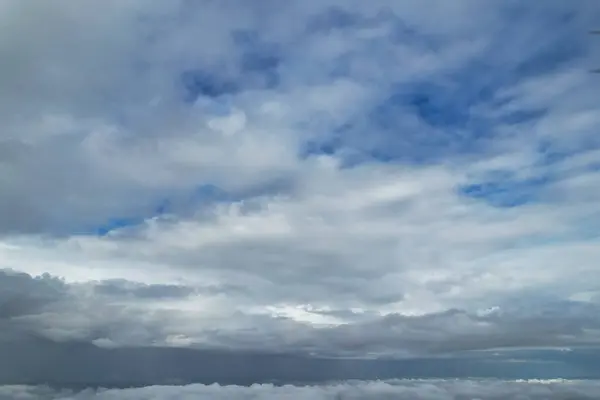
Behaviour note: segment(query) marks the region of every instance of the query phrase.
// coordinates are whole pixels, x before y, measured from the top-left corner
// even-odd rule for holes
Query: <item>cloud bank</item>
[[[51,399],[55,400],[98,399],[150,399],[154,400],[179,399],[246,399],[250,398],[299,400],[304,399],[398,399],[419,399],[446,400],[462,398],[469,399],[481,398],[497,400],[517,399],[522,400],[547,400],[571,398],[583,399],[595,399],[600,388],[600,383],[581,381],[481,381],[431,381],[352,382],[319,386],[289,386],[255,385],[248,387],[211,385],[167,386],[155,386],[136,389],[86,390],[80,392],[58,391],[43,387],[8,386],[0,387],[0,395],[2,399]]]
[[[600,44],[586,33],[600,18],[600,9],[594,1],[527,3],[512,1],[399,3],[395,1],[171,1],[166,5],[139,1],[54,1],[52,5],[6,0],[0,4],[0,118],[0,337],[0,344],[6,348],[34,340],[111,349],[160,347],[342,358],[453,356],[462,352],[534,348],[591,348],[600,346],[600,205],[600,147],[597,76],[587,71],[600,64]]]

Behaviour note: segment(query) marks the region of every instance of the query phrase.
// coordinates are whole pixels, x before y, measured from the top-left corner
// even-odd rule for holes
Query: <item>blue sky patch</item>
[[[186,102],[194,102],[199,96],[213,97],[217,97],[230,94],[234,94],[239,91],[239,86],[235,81],[230,78],[223,77],[211,72],[199,70],[190,70],[185,72],[181,76],[181,81],[184,91],[184,98]]]
[[[520,206],[537,200],[541,189],[550,182],[550,178],[546,176],[522,180],[513,179],[509,177],[489,180],[471,184],[463,185],[458,188],[458,192],[463,195],[471,198],[484,201],[496,207],[507,208]]]
[[[116,218],[108,220],[107,222],[93,230],[93,233],[98,236],[104,236],[108,234],[113,231],[128,227],[140,225],[144,222],[144,218],[138,218]]]
[[[181,84],[184,90],[184,97],[186,102],[194,102],[198,97],[203,96],[213,98],[229,95],[233,95],[248,89],[274,88],[280,83],[280,75],[278,70],[282,62],[282,52],[279,46],[262,40],[257,32],[240,30],[232,33],[232,40],[236,48],[237,57],[228,65],[223,65],[219,68],[211,70],[204,68],[191,68],[181,74]]]
[[[178,214],[185,214],[186,210],[197,209],[200,207],[211,205],[217,202],[233,201],[233,197],[225,191],[214,185],[209,184],[199,186],[195,189],[185,194],[175,194],[158,202],[154,207],[149,209],[146,213],[142,214],[112,218],[108,220],[96,227],[89,230],[89,233],[100,236],[104,236],[111,232],[119,229],[141,225],[147,220],[151,218],[173,213]]]
[[[279,69],[283,60],[283,50],[277,45],[269,42],[262,39],[258,32],[252,31],[237,31],[232,34],[240,55],[239,60],[240,80],[247,86],[262,88],[272,88],[277,86],[280,81]]]

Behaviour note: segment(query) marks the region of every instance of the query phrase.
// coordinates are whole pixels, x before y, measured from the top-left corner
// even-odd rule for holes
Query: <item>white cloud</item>
[[[319,386],[293,386],[253,385],[249,387],[210,385],[168,386],[155,386],[131,389],[100,389],[95,391],[91,389],[75,392],[66,391],[56,392],[44,387],[8,386],[0,386],[0,398],[71,400],[98,399],[153,399],[157,400],[176,399],[244,399],[248,398],[297,400],[304,399],[412,399],[418,398],[436,400],[447,400],[459,398],[480,399],[499,399],[548,400],[569,398],[586,399],[594,399],[600,387],[597,381],[534,381],[468,381],[446,381],[440,380],[416,381],[364,382],[341,383]]]

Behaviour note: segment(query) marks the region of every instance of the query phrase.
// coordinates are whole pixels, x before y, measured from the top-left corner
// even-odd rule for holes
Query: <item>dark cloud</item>
[[[252,317],[249,326],[262,326],[264,330],[250,331],[241,324],[239,330],[225,331],[206,327],[199,331],[214,350],[187,348],[147,347],[154,341],[164,339],[172,322],[169,315],[177,312],[153,314],[144,309],[125,311],[126,306],[106,309],[100,306],[123,299],[123,292],[103,291],[98,300],[85,302],[75,294],[81,287],[70,285],[50,276],[36,277],[4,270],[0,284],[4,289],[1,293],[14,302],[13,311],[3,319],[0,344],[0,382],[8,384],[32,384],[46,382],[61,387],[109,386],[118,387],[194,382],[248,385],[255,382],[295,383],[350,379],[368,379],[410,377],[470,377],[541,378],[562,377],[581,378],[600,377],[599,354],[587,348],[565,352],[515,350],[511,353],[463,353],[464,350],[504,346],[528,345],[533,346],[566,344],[560,336],[581,328],[582,316],[572,320],[576,327],[561,328],[560,320],[551,325],[551,317],[543,319],[469,315],[456,311],[436,316],[416,317],[394,316],[327,329],[307,328],[286,319]],[[400,360],[381,358],[407,348],[415,348],[445,357],[415,358]],[[329,358],[344,354],[356,356],[377,351],[379,357],[372,360]],[[121,282],[119,287],[142,287],[130,282]],[[250,316],[237,316],[237,320],[242,322]],[[319,354],[319,359],[309,356],[310,351]],[[265,335],[270,335],[270,343],[264,343]],[[489,325],[479,332],[482,323]],[[100,282],[109,286],[115,282]],[[90,314],[84,319],[82,313]]]
[[[288,315],[274,315],[238,311],[221,315],[213,310],[193,307],[195,301],[205,302],[207,298],[222,299],[225,287],[196,287],[162,284],[145,284],[123,280],[112,280],[89,283],[68,284],[47,274],[39,277],[4,270],[0,276],[0,298],[5,340],[18,343],[22,332],[56,341],[75,341],[105,347],[181,346],[195,349],[223,348],[270,353],[313,354],[329,357],[359,357],[363,356],[392,357],[436,356],[493,348],[600,346],[600,338],[594,333],[600,329],[598,304],[544,298],[528,311],[507,303],[504,307],[478,314],[458,309],[416,316],[409,316],[393,313],[383,316],[370,312],[360,312],[350,308],[297,310],[328,318],[344,318],[347,323],[316,326],[299,321]],[[231,290],[230,297],[244,293]],[[194,323],[187,322],[195,316],[199,318]]]
[[[523,351],[493,354],[457,355],[439,358],[417,358],[401,360],[381,359],[337,359],[317,358],[294,354],[253,352],[234,350],[201,350],[157,347],[101,348],[87,343],[71,341],[60,343],[29,335],[22,335],[19,341],[0,342],[0,350],[4,356],[0,362],[0,384],[35,384],[42,382],[59,388],[112,387],[144,386],[158,384],[210,383],[245,385],[256,383],[301,384],[356,379],[366,380],[404,378],[495,378],[515,379],[519,378],[542,379],[561,377],[576,379],[600,378],[599,360],[600,356],[597,350],[590,349],[574,350],[568,353],[545,350],[534,354]]]
[[[24,273],[11,270],[0,270],[0,319],[8,319],[22,316],[42,313],[47,306],[65,299],[66,297],[67,285],[59,279],[46,274],[38,277],[33,277]]]

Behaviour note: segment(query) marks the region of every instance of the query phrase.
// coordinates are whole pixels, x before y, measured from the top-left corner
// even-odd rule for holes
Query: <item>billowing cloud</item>
[[[600,231],[600,143],[598,134],[597,77],[587,72],[600,64],[600,44],[586,33],[600,17],[600,8],[590,1],[527,3],[509,1],[402,4],[392,1],[172,1],[165,5],[138,1],[56,1],[50,6],[7,0],[0,5],[0,97],[0,267],[0,336],[3,346],[37,340],[114,349],[169,347],[330,357],[440,357],[463,352],[521,348],[590,348],[600,346]]]
[[[154,400],[173,399],[245,399],[249,398],[272,399],[357,399],[411,399],[420,398],[424,399],[447,400],[461,398],[481,398],[498,400],[513,399],[534,400],[539,399],[549,400],[569,398],[586,399],[595,399],[600,386],[597,382],[559,380],[555,381],[445,381],[441,380],[421,381],[405,381],[354,382],[317,386],[289,386],[255,385],[249,387],[212,385],[166,386],[156,386],[134,389],[114,389],[84,390],[80,392],[72,392],[67,390],[57,391],[44,387],[10,386],[0,387],[0,396],[9,396],[1,398],[70,400],[81,399],[150,399]]]

